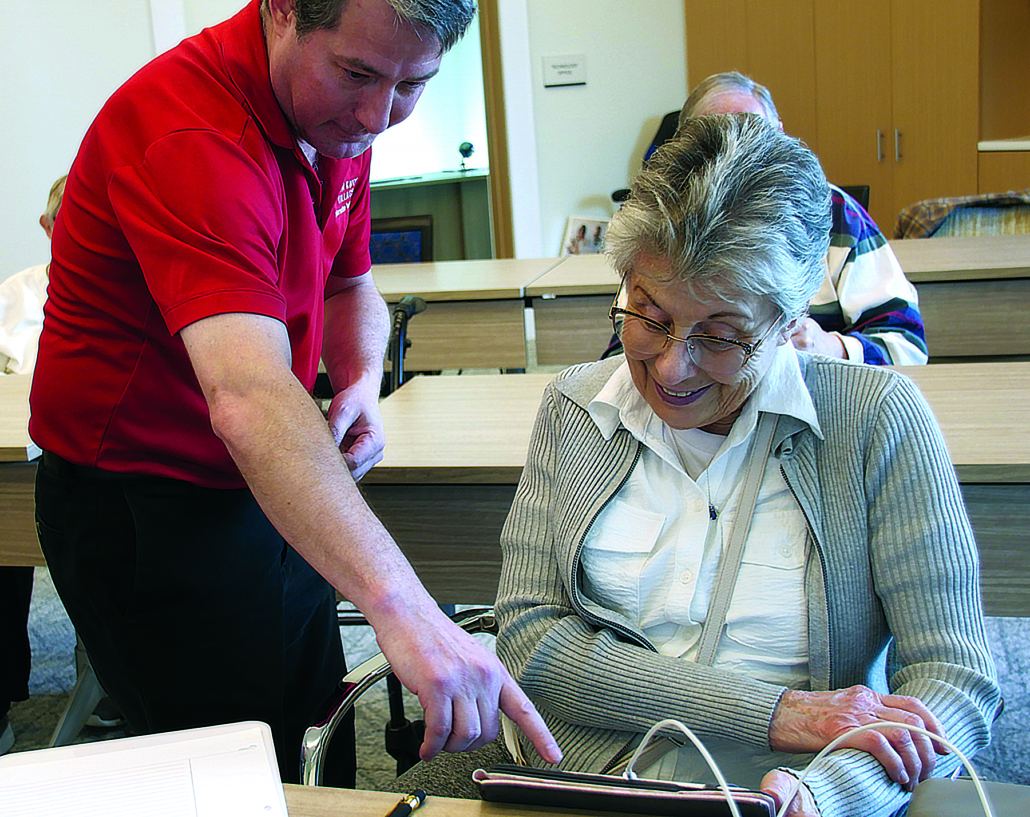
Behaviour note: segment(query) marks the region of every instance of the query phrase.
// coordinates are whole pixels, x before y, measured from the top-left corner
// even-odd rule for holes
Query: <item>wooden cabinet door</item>
[[[922,199],[973,194],[977,188],[977,143],[979,134],[979,3],[968,0],[893,0],[891,17],[893,125],[898,135],[898,153],[894,166],[894,212]]]
[[[816,103],[818,118],[818,155],[829,180],[837,185],[870,185],[870,214],[889,237],[894,218],[893,175],[893,149],[888,144],[888,134],[892,138],[890,0],[817,0],[815,7],[815,49]]]

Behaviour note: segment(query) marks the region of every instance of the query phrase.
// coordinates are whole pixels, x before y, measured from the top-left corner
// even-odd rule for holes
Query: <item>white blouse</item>
[[[748,450],[760,410],[790,415],[805,421],[821,436],[811,399],[803,382],[793,346],[779,345],[773,362],[726,438],[696,429],[673,430],[657,417],[633,385],[627,364],[618,369],[588,408],[593,420],[608,438],[620,422],[644,445],[641,459],[624,486],[600,514],[586,536],[582,558],[585,593],[597,603],[620,612],[636,623],[663,654],[694,660],[718,565],[739,503]],[[792,688],[809,686],[807,606],[803,584],[809,545],[804,515],[783,479],[776,457],[769,457],[724,631],[712,665]],[[711,520],[710,505],[718,516]]]

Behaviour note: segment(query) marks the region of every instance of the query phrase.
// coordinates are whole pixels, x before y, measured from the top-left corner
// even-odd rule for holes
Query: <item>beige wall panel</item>
[[[1030,151],[991,151],[978,153],[978,193],[1006,192],[1012,190],[1021,190],[1030,189]]]
[[[981,15],[980,50],[980,138],[984,140],[1003,139],[1030,135],[1030,4],[1023,0],[980,0]]]

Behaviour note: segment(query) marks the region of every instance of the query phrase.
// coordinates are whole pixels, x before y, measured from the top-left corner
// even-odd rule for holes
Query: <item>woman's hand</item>
[[[760,790],[772,796],[776,802],[777,814],[796,783],[796,778],[789,774],[778,770],[773,770],[766,774],[761,781]],[[785,813],[785,817],[821,817],[820,812],[810,791],[807,786],[802,785]]]
[[[774,713],[770,727],[770,745],[773,750],[795,753],[815,753],[850,729],[877,721],[892,721],[924,728],[945,738],[942,725],[923,703],[916,698],[900,695],[883,695],[863,686],[855,686],[848,689],[822,692],[788,691],[782,697]],[[875,756],[891,778],[909,791],[932,774],[937,754],[946,754],[947,750],[940,744],[923,735],[904,729],[884,729],[859,733],[842,743],[840,747],[863,750]]]

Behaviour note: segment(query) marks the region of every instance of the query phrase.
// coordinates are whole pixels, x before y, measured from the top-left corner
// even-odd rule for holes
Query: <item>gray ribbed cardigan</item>
[[[1000,694],[983,627],[976,546],[944,440],[927,404],[911,381],[893,371],[798,354],[825,439],[821,441],[804,422],[782,415],[772,450],[806,518],[814,544],[806,569],[812,689],[839,689],[858,684],[920,698],[943,723],[948,737],[965,753],[986,746]],[[541,711],[564,753],[563,768],[600,772],[633,739],[661,718],[677,718],[699,733],[767,748],[769,723],[784,687],[660,654],[632,622],[584,597],[580,555],[585,534],[602,508],[617,492],[640,457],[640,444],[621,425],[607,442],[585,409],[621,361],[621,357],[568,369],[547,387],[538,414],[526,466],[500,540],[504,557],[497,606],[501,628],[497,653]],[[840,749],[807,779],[824,817],[890,815],[908,799],[869,753]],[[887,684],[886,648],[892,635],[897,649]],[[940,758],[935,775],[952,771],[958,760]],[[545,765],[524,739],[523,752],[534,765]]]

